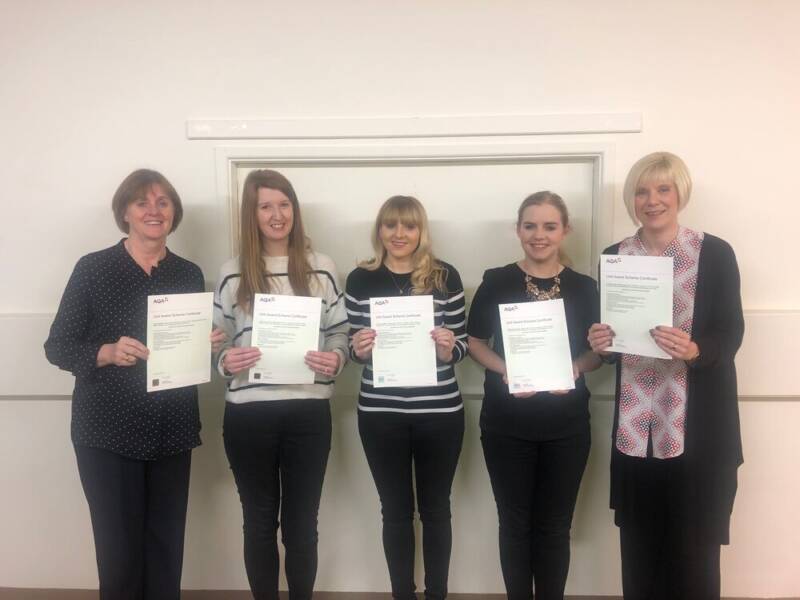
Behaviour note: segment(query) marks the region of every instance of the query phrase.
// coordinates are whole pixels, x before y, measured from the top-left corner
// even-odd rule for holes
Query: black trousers
[[[322,488],[331,442],[331,415],[328,401],[323,399],[267,401],[240,404],[226,403],[224,422],[224,446],[237,486],[243,510],[244,560],[250,586],[256,600],[278,600],[279,566],[277,535],[279,520],[285,553],[285,567],[290,600],[306,600],[311,598],[317,569],[318,513]]]
[[[630,469],[631,495],[635,498],[636,510],[623,514],[617,510],[616,521],[620,527],[623,591],[625,600],[720,600],[720,545],[690,525],[691,521],[687,516],[689,509],[685,495],[685,472],[682,458],[663,460],[652,458],[640,459],[626,458]]]
[[[414,579],[415,545],[413,522],[415,509],[414,476],[420,517],[423,528],[423,557],[425,569],[425,599],[440,600],[446,597],[452,541],[450,494],[464,434],[464,412],[415,414],[358,411],[360,436],[382,505],[383,529],[383,543],[390,576],[393,598],[397,600],[414,600],[416,587]]]
[[[531,600],[535,586],[537,600],[562,600],[569,568],[570,552],[570,529],[578,492],[590,448],[590,432],[588,428],[579,435],[569,438],[544,441],[532,441],[508,436],[484,430],[481,438],[486,462],[498,510],[500,559],[508,600]]]
[[[107,450],[75,445],[79,475],[90,509],[98,567],[100,600],[179,600],[191,458],[191,451],[154,460],[139,460],[127,458]]]

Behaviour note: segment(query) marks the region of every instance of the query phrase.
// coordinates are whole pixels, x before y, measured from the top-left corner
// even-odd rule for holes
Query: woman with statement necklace
[[[471,356],[486,369],[485,392],[480,421],[484,454],[498,510],[500,559],[509,600],[530,600],[534,587],[537,600],[562,600],[569,566],[571,522],[580,483],[590,448],[588,400],[590,396],[582,374],[600,367],[600,358],[590,350],[586,340],[587,331],[597,317],[598,299],[595,281],[565,266],[560,250],[569,228],[568,211],[562,199],[553,192],[536,192],[524,200],[518,211],[517,233],[525,255],[519,262],[486,271],[472,303],[467,329]],[[561,298],[564,303],[575,381],[575,390],[509,394],[498,305]]]
[[[226,330],[229,340],[217,359],[219,373],[230,380],[225,393],[224,444],[243,509],[245,566],[254,600],[278,600],[280,562],[277,544],[277,529],[280,524],[285,553],[286,580],[292,600],[311,600],[316,575],[318,539],[317,522],[323,482],[330,448],[332,428],[329,401],[333,394],[334,381],[347,360],[347,319],[335,265],[328,256],[312,251],[305,233],[298,198],[290,181],[279,172],[264,169],[251,172],[244,182],[241,212],[240,255],[223,264],[215,297],[214,321]],[[315,375],[313,384],[249,384],[248,372],[260,359],[260,350],[250,344],[255,293],[318,297],[322,299],[318,350],[305,353],[305,364]]]
[[[168,180],[155,170],[139,169],[124,179],[112,199],[112,209],[118,228],[128,236],[112,247],[86,255],[79,260],[67,285],[44,348],[49,362],[75,374],[71,429],[81,482],[88,502],[94,536],[101,599],[179,599],[192,449],[200,444],[200,426],[196,385],[155,392],[146,392],[146,365],[147,295],[204,292],[204,278],[198,266],[170,252],[166,245],[168,235],[177,228],[184,214],[180,198]],[[211,333],[212,348],[217,351],[225,336],[220,329]]]
[[[616,403],[611,464],[611,503],[620,532],[623,590],[625,600],[660,599],[714,600],[720,597],[720,545],[729,543],[729,523],[737,485],[737,469],[743,460],[739,426],[738,401],[734,358],[742,340],[744,327],[736,259],[730,245],[715,236],[681,226],[677,217],[691,195],[691,178],[685,163],[676,155],[660,151],[643,157],[629,170],[622,195],[633,222],[641,225],[636,234],[605,250],[605,254],[673,257],[674,273],[673,327],[659,326],[650,331],[657,345],[672,357],[668,360],[607,352],[615,334],[607,324],[593,323],[588,337],[591,347],[608,361],[617,363]]]
[[[432,252],[427,217],[421,202],[410,196],[394,196],[385,202],[378,213],[372,234],[375,257],[361,264],[347,278],[346,299],[350,328],[350,353],[354,361],[364,364],[358,408],[359,433],[381,502],[383,519],[383,542],[394,600],[415,600],[414,490],[423,527],[423,550],[426,600],[443,600],[446,596],[451,545],[450,492],[463,440],[464,422],[462,401],[453,366],[467,355],[464,294],[459,274],[452,266],[435,258]],[[433,295],[435,327],[431,334],[436,346],[438,384],[430,387],[373,387],[371,357],[377,334],[370,326],[370,297]]]

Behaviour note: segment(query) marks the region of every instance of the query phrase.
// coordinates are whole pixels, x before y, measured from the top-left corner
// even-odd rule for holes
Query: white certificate
[[[303,362],[307,351],[318,351],[321,308],[321,299],[317,297],[308,297],[265,294],[255,294],[252,332],[251,336],[252,344],[261,350],[261,359],[249,370],[249,383],[292,384],[314,384],[315,373]]]
[[[150,352],[146,363],[147,391],[151,392],[199,384],[210,381],[211,349],[210,335],[212,328],[213,292],[148,296],[147,331],[147,346]]]
[[[499,308],[509,392],[515,393],[574,389],[574,378],[563,299],[555,299],[546,301],[500,304]]]
[[[433,300],[432,295],[370,298],[371,327],[377,332],[375,343],[372,353],[373,387],[404,387],[437,386],[436,349],[430,332],[434,329]]]
[[[609,351],[667,359],[672,358],[657,346],[650,333],[651,329],[660,325],[673,326],[673,257],[630,256],[626,255],[602,255],[600,263],[601,287],[601,321],[611,327],[615,334]]]

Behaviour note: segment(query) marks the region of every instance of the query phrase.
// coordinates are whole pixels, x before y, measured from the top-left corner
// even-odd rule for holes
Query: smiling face
[[[124,222],[128,224],[129,236],[140,241],[165,241],[172,228],[175,212],[175,208],[171,199],[165,192],[160,184],[152,184],[142,197],[136,198],[127,205],[123,218]]]
[[[517,234],[527,259],[540,264],[558,263],[559,251],[562,242],[568,231],[563,222],[561,212],[553,205],[545,203],[528,206],[522,213],[520,221],[517,227]]]
[[[294,213],[291,201],[282,191],[263,187],[258,189],[256,209],[257,221],[263,244],[269,253],[270,248],[285,247],[288,251],[288,241],[294,222]]]
[[[634,209],[636,217],[646,231],[653,233],[668,231],[678,227],[678,212],[680,207],[678,190],[673,182],[664,178],[659,178],[640,182],[634,193]]]
[[[419,226],[412,222],[399,220],[382,223],[379,230],[379,237],[387,253],[388,262],[407,262],[419,246],[420,238],[420,230]]]

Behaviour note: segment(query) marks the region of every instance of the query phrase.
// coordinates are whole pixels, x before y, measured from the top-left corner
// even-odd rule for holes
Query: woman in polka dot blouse
[[[335,265],[329,257],[311,250],[304,232],[300,208],[294,188],[286,178],[274,170],[251,171],[244,184],[241,212],[240,255],[222,265],[215,301],[215,324],[226,331],[229,340],[217,359],[219,373],[228,379],[224,424],[224,445],[242,503],[244,526],[244,559],[250,586],[256,600],[278,600],[279,563],[277,532],[279,518],[285,553],[285,571],[292,600],[311,599],[317,566],[317,517],[331,439],[331,418],[329,404],[335,378],[346,363],[348,323]],[[258,293],[320,297],[322,301],[318,350],[306,353],[305,363],[315,375],[314,383],[303,385],[248,383],[248,370],[257,363],[261,353],[251,342],[253,294]]]
[[[183,212],[180,198],[171,184],[158,171],[136,170],[121,183],[111,202],[117,225],[127,236],[114,246],[82,257],[71,275],[45,345],[48,361],[75,375],[71,430],[81,481],[89,505],[95,541],[101,599],[179,599],[191,450],[200,444],[196,386],[149,393],[146,389],[146,324],[147,295],[204,292],[204,278],[198,266],[168,251],[166,237],[179,226]],[[219,347],[225,335],[219,330],[212,333],[212,346]]]

